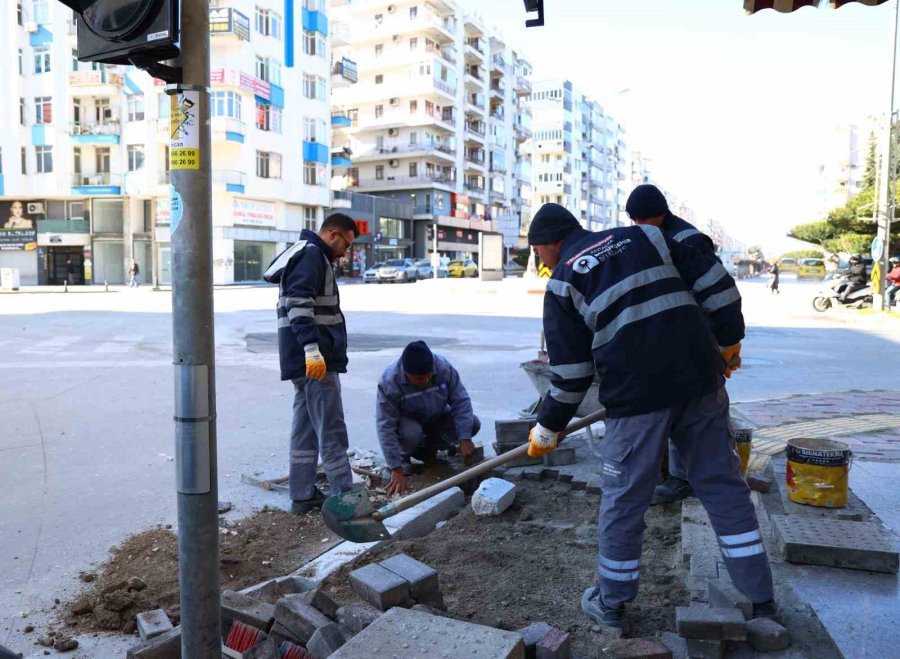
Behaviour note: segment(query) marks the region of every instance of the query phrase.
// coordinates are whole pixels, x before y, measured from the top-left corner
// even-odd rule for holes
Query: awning
[[[765,9],[773,9],[782,13],[789,13],[806,6],[816,7],[820,4],[818,0],[744,0],[744,9],[749,15]],[[857,3],[872,6],[876,6],[886,2],[889,0],[828,0],[829,4],[834,8],[839,8],[848,4]]]

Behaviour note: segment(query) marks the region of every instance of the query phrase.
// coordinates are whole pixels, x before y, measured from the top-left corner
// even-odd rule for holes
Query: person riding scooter
[[[849,260],[849,267],[845,275],[845,280],[838,291],[840,295],[840,301],[846,305],[850,294],[865,287],[868,283],[868,279],[865,266],[860,255],[852,255]]]
[[[889,260],[890,270],[886,276],[887,284],[884,294],[885,306],[889,309],[893,306],[895,299],[900,288],[900,257],[891,257]]]

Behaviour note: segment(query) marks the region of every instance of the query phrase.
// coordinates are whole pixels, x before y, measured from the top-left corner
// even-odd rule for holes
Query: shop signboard
[[[38,202],[29,202],[22,200],[14,200],[10,201],[0,201],[0,251],[31,251],[37,249],[37,214],[27,212],[43,205]]]

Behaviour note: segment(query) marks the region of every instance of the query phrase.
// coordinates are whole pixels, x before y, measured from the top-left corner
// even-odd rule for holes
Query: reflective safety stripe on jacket
[[[739,293],[727,271],[714,257],[680,245],[655,227],[646,225],[612,229],[597,233],[578,231],[566,238],[562,245],[560,260],[547,287],[544,304],[544,327],[552,373],[550,392],[541,409],[538,421],[552,430],[561,430],[574,414],[593,381],[595,367],[600,375],[600,399],[611,417],[634,415],[668,407],[714,390],[721,384],[724,364],[714,344],[731,345],[742,340],[744,329]]]

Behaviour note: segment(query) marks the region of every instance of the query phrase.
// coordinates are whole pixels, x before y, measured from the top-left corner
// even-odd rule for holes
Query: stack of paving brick
[[[354,590],[366,602],[381,611],[386,611],[393,607],[418,607],[429,612],[436,612],[446,610],[436,570],[413,558],[404,553],[400,553],[377,564],[369,564],[350,573],[349,577]]]
[[[511,451],[528,442],[530,429],[535,425],[535,420],[521,419],[514,420],[499,420],[495,422],[495,428],[496,440],[493,444],[493,448],[498,455]],[[549,466],[561,466],[571,464],[576,461],[575,448],[562,446],[556,450],[542,458],[532,458],[527,456],[522,456],[505,465],[506,468],[540,465]]]

